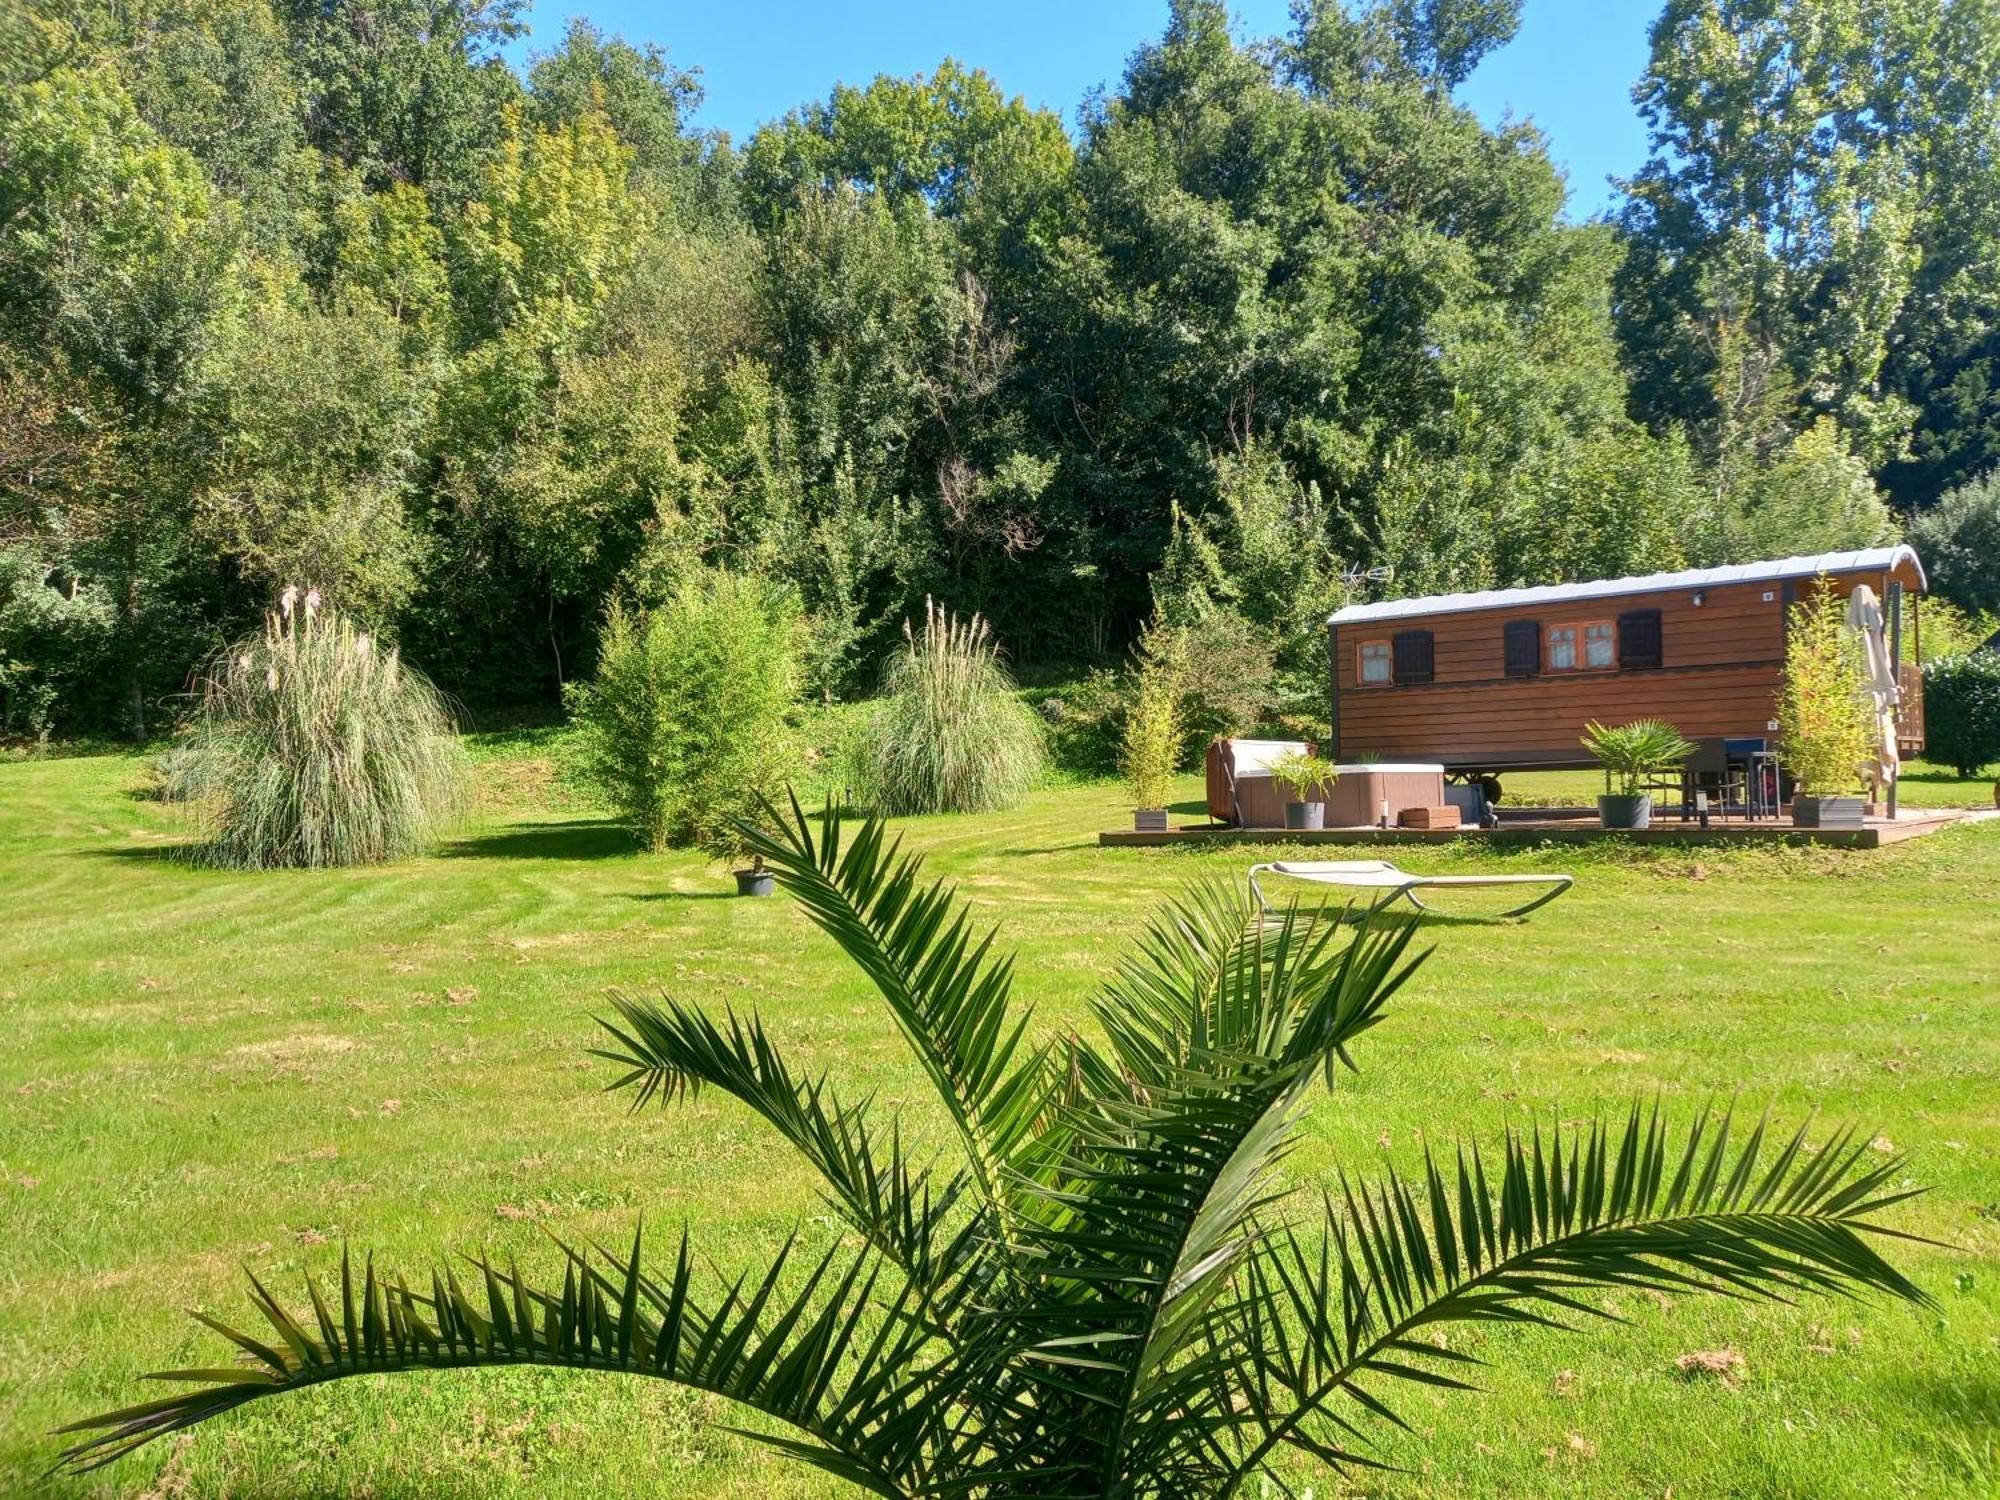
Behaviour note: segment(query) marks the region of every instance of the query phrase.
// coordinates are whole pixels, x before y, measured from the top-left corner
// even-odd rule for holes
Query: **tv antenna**
[[[1351,567],[1342,572],[1341,581],[1348,590],[1356,589],[1364,583],[1385,583],[1393,577],[1393,567],[1386,565],[1378,565],[1369,568]]]

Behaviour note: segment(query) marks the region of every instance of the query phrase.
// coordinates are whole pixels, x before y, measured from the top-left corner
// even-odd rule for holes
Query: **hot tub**
[[[1337,766],[1339,778],[1327,795],[1324,822],[1327,827],[1378,826],[1385,814],[1390,827],[1395,827],[1404,808],[1444,806],[1444,766],[1436,763],[1348,763]]]
[[[1283,827],[1286,797],[1272,782],[1269,765],[1289,754],[1308,749],[1302,742],[1236,740],[1211,744],[1207,756],[1208,802],[1212,818],[1255,828]],[[1338,780],[1327,795],[1324,827],[1375,826],[1381,820],[1385,800],[1391,827],[1405,808],[1445,805],[1444,768],[1436,763],[1358,763],[1337,765]]]

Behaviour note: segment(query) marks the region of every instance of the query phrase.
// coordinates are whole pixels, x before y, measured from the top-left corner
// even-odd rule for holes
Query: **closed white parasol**
[[[1895,781],[1899,770],[1896,718],[1900,689],[1884,636],[1884,615],[1873,588],[1863,583],[1854,589],[1849,600],[1846,624],[1862,641],[1867,667],[1867,689],[1871,697],[1877,729],[1874,750],[1874,780],[1885,786]]]

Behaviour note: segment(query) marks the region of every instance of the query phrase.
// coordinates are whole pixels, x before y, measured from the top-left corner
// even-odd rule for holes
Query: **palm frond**
[[[1260,936],[1261,916],[1245,885],[1218,879],[1193,882],[1149,919],[1134,947],[1118,961],[1094,1009],[1121,1066],[1141,1089],[1156,1077],[1185,1069],[1197,1033],[1212,1033],[1216,1025],[1216,997],[1226,977]]]
[[[1104,1404],[1106,1420],[1078,1426],[1073,1437],[1094,1449],[1100,1476],[1206,1468],[1218,1431],[1232,1420],[1216,1386],[1225,1370],[1238,1269],[1253,1243],[1304,1092],[1334,1065],[1421,960],[1404,960],[1413,929],[1364,930],[1338,944],[1339,927],[1291,911],[1272,928],[1248,920],[1248,899],[1200,887],[1154,928],[1146,959],[1125,965],[1097,1012],[1132,1083],[1126,1093],[1074,1108],[1070,1159],[1061,1173],[1036,1185],[1020,1243],[1024,1266],[1047,1292],[1021,1319],[1024,1358],[1055,1361],[1068,1393]],[[1061,1307],[1097,1335],[1087,1363],[1076,1359],[1077,1330],[1050,1316]]]
[[[1012,1183],[1005,1164],[1030,1136],[1047,1105],[1048,1075],[1042,1051],[1023,1056],[1021,1043],[1030,1015],[1010,1015],[1011,959],[993,953],[994,931],[975,936],[964,905],[943,881],[921,884],[922,861],[888,839],[883,823],[872,818],[846,839],[842,814],[829,800],[818,838],[795,796],[788,817],[767,807],[776,832],[743,824],[747,844],[765,860],[813,918],[873,980],[949,1113],[967,1152],[969,1170],[982,1206],[1005,1226],[1011,1214]]]
[[[929,1169],[910,1162],[898,1128],[870,1129],[868,1100],[843,1104],[824,1076],[806,1079],[789,1065],[756,1016],[743,1020],[731,1009],[722,1024],[670,998],[657,1005],[613,992],[610,997],[618,1019],[599,1018],[616,1046],[592,1050],[628,1070],[609,1087],[633,1089],[635,1110],[655,1098],[667,1101],[708,1085],[752,1108],[794,1146],[821,1175],[829,1201],[853,1227],[900,1268],[929,1299],[941,1291],[947,1270],[962,1261],[970,1228],[948,1231],[966,1184],[963,1173],[955,1173],[933,1186]]]
[[[1444,1322],[1525,1323],[1568,1328],[1581,1316],[1605,1316],[1591,1297],[1617,1289],[1676,1294],[1699,1292],[1786,1300],[1799,1293],[1879,1292],[1924,1303],[1926,1295],[1878,1254],[1867,1238],[1895,1234],[1875,1217],[1913,1193],[1893,1187],[1904,1169],[1901,1160],[1869,1161],[1867,1139],[1845,1130],[1814,1151],[1803,1128],[1773,1149],[1762,1124],[1735,1150],[1730,1116],[1701,1115],[1676,1149],[1660,1113],[1635,1107],[1621,1132],[1601,1122],[1577,1131],[1509,1137],[1492,1174],[1478,1149],[1461,1149],[1451,1171],[1427,1157],[1422,1179],[1364,1185],[1343,1180],[1337,1202],[1327,1203],[1324,1235],[1309,1242],[1289,1230],[1271,1237],[1249,1264],[1244,1307],[1263,1314],[1240,1326],[1249,1382],[1266,1394],[1264,1432],[1245,1451],[1229,1493],[1280,1443],[1296,1444],[1339,1466],[1358,1462],[1364,1416],[1400,1422],[1381,1386],[1396,1379],[1463,1388],[1452,1368],[1468,1361],[1419,1334]]]
[[[830,1250],[797,1273],[795,1247],[788,1243],[761,1277],[741,1277],[712,1299],[698,1296],[686,1238],[661,1280],[644,1268],[637,1234],[629,1255],[562,1247],[566,1265],[559,1290],[529,1284],[516,1269],[473,1258],[468,1286],[448,1266],[432,1270],[426,1290],[378,1274],[370,1259],[358,1284],[345,1253],[335,1295],[308,1279],[309,1313],[290,1312],[252,1276],[252,1299],[269,1332],[248,1335],[203,1314],[194,1315],[241,1350],[243,1366],[165,1371],[151,1378],[194,1382],[195,1388],[93,1417],[61,1430],[93,1434],[64,1452],[62,1463],[75,1471],[99,1467],[157,1437],[195,1425],[255,1400],[355,1375],[507,1365],[531,1365],[643,1375],[712,1392],[774,1417],[800,1433],[777,1446],[882,1496],[909,1496],[930,1488],[939,1432],[941,1367],[929,1355],[930,1339],[910,1312],[910,1293],[878,1299],[882,1258]]]

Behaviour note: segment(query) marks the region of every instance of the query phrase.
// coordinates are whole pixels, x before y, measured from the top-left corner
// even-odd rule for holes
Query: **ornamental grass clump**
[[[615,994],[597,1050],[633,1104],[673,1108],[704,1089],[790,1146],[822,1197],[777,1248],[697,1246],[694,1234],[558,1245],[539,1267],[479,1254],[402,1274],[347,1254],[287,1303],[252,1276],[250,1330],[196,1313],[239,1354],[164,1373],[174,1389],[75,1424],[65,1465],[84,1470],[238,1408],[349,1377],[509,1366],[620,1374],[708,1393],[718,1422],[874,1496],[1220,1500],[1304,1489],[1267,1472],[1273,1459],[1366,1484],[1382,1422],[1428,1433],[1438,1391],[1469,1388],[1481,1359],[1527,1351],[1505,1331],[1570,1326],[1690,1292],[1788,1300],[1819,1291],[1928,1300],[1877,1248],[1900,1237],[1891,1213],[1916,1191],[1871,1130],[1781,1130],[1704,1111],[1675,1126],[1657,1101],[1460,1145],[1427,1119],[1424,1157],[1407,1173],[1320,1168],[1306,1137],[1352,1142],[1319,1103],[1343,1067],[1357,1067],[1417,963],[1411,924],[1346,926],[1333,911],[1262,912],[1245,883],[1196,885],[1161,911],[1105,976],[1086,1025],[1044,1022],[1014,1000],[1016,980],[1035,982],[953,892],[872,823],[793,806],[745,833],[807,916],[880,993],[883,1033],[906,1044],[910,1087],[860,1088],[751,1012]],[[337,1442],[339,1412],[318,1404],[292,1420]],[[923,1149],[897,1106],[925,1095]],[[1057,954],[1043,983],[1066,992],[1074,965]]]
[[[1040,726],[999,661],[997,645],[980,615],[962,621],[927,599],[922,632],[904,622],[905,645],[890,659],[883,690],[858,748],[853,772],[857,791],[880,812],[891,815],[992,811],[1012,806],[1040,779],[1047,759]]]
[[[202,683],[199,718],[165,770],[162,796],[194,806],[204,835],[188,852],[196,861],[228,868],[326,867],[381,863],[425,848],[462,810],[469,781],[469,765],[443,696],[399,655],[334,609],[321,607],[318,593],[286,589],[279,610],[267,615],[263,632],[217,656]]]

